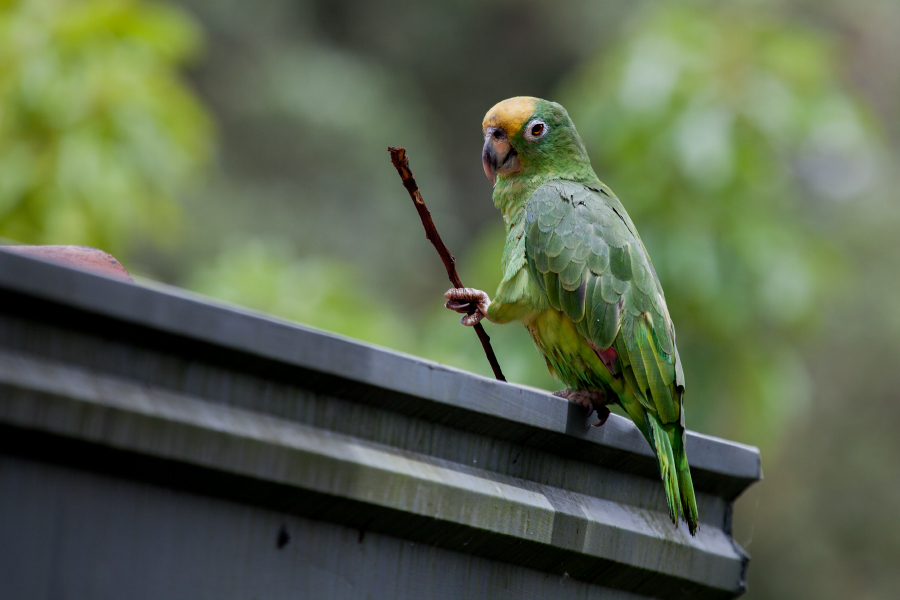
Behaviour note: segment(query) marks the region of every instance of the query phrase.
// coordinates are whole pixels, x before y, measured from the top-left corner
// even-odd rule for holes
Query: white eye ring
[[[524,130],[523,134],[526,140],[530,142],[533,142],[546,136],[549,128],[545,122],[539,119],[534,119],[528,123]]]

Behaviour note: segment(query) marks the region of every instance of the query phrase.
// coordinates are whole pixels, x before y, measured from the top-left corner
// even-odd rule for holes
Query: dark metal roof
[[[454,553],[454,560],[496,561],[497,574],[513,567],[579,581],[580,585],[662,598],[730,598],[743,592],[747,558],[730,537],[731,501],[761,476],[758,449],[690,432],[687,447],[701,513],[701,528],[695,539],[669,521],[655,463],[647,443],[629,420],[613,415],[602,428],[588,427],[581,408],[539,390],[488,379],[421,359],[222,304],[172,288],[131,284],[0,251],[0,421],[5,454],[240,503],[343,527],[414,542]],[[0,477],[0,521],[5,491]],[[0,550],[0,565],[10,563]]]

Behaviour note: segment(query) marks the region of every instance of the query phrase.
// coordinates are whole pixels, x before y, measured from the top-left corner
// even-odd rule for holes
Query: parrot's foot
[[[606,406],[607,400],[605,392],[598,390],[581,390],[565,389],[553,393],[554,396],[560,397],[573,402],[580,403],[589,410],[585,418],[589,417],[596,411],[600,421],[591,425],[597,427],[602,426],[609,419],[610,411]]]
[[[462,324],[468,326],[474,326],[487,316],[487,311],[491,301],[485,292],[472,288],[452,288],[444,294],[446,300],[445,307],[449,309],[464,315],[461,319]]]

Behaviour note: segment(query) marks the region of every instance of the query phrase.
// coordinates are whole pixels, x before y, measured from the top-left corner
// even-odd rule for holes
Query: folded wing
[[[543,185],[535,191],[526,209],[525,248],[528,267],[533,278],[548,297],[552,307],[565,313],[575,324],[579,332],[598,350],[615,349],[617,357],[615,372],[623,377],[628,387],[646,408],[654,411],[664,424],[682,420],[681,400],[684,387],[683,375],[676,347],[674,330],[659,281],[636,230],[616,197],[605,187],[558,180]]]

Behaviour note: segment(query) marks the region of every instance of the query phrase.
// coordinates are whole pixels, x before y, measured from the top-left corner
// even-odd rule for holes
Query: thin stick
[[[450,280],[454,287],[459,288],[464,287],[458,275],[455,265],[455,259],[442,240],[435,226],[429,210],[425,204],[418,186],[410,169],[405,149],[401,147],[388,147],[392,162],[399,174],[405,187],[414,203],[426,233],[426,237],[434,246],[443,262]],[[492,348],[489,337],[480,323],[473,326],[476,332],[496,378],[501,381],[506,381]]]

